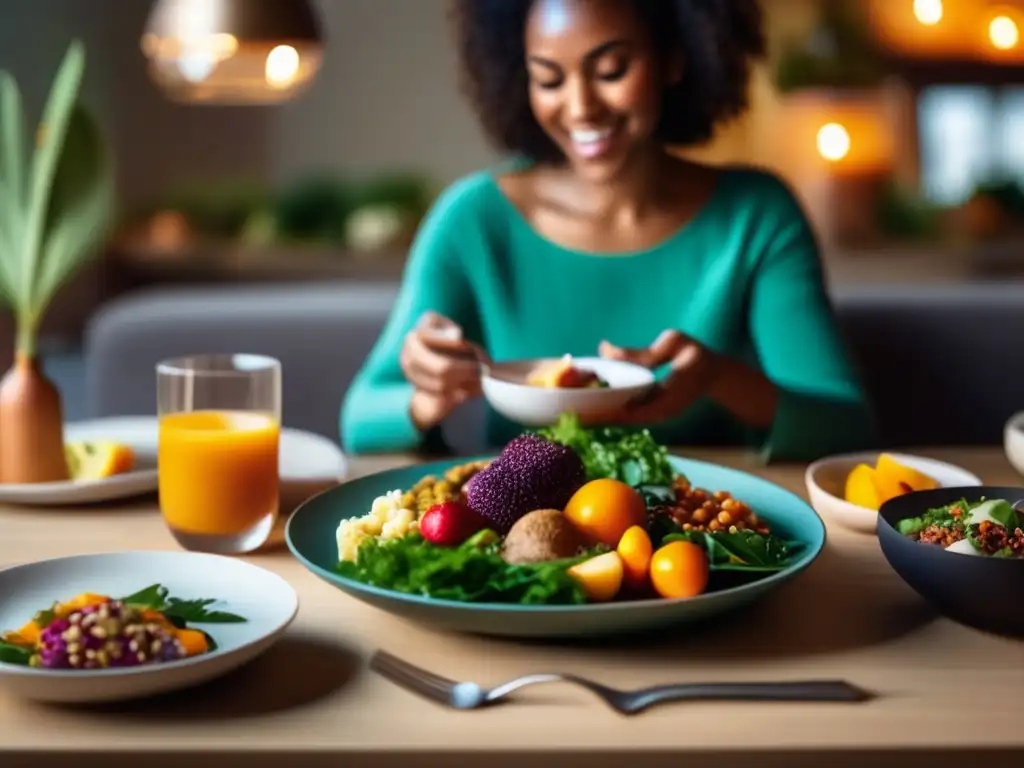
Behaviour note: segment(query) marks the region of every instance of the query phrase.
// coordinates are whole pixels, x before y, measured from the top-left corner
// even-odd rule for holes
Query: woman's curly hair
[[[650,30],[657,53],[665,60],[678,53],[685,59],[684,78],[664,91],[657,135],[665,144],[680,146],[698,145],[712,139],[718,126],[740,115],[748,107],[748,90],[752,62],[767,53],[759,0],[623,0],[631,4]],[[536,161],[561,161],[563,154],[535,120],[530,104],[524,45],[526,23],[534,0],[453,0],[452,14],[456,32],[463,90],[470,100],[486,132],[501,149],[525,155]]]

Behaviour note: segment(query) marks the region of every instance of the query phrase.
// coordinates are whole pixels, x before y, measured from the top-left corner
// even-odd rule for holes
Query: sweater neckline
[[[499,176],[508,171],[509,166],[502,166],[488,170],[487,175],[488,186],[500,205],[504,208],[517,229],[526,233],[529,238],[548,249],[571,257],[592,260],[629,260],[654,256],[664,251],[673,249],[701,225],[721,203],[731,175],[728,168],[720,168],[711,194],[693,216],[656,244],[642,249],[623,251],[590,251],[570,248],[562,245],[541,234],[504,192],[498,181]]]

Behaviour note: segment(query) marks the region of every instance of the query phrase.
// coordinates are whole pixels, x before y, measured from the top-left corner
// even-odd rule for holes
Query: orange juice
[[[161,510],[167,524],[174,529],[186,534],[231,536],[244,533],[277,511],[279,487],[278,459],[280,428],[277,419],[261,413],[238,411],[193,411],[165,415],[160,418],[158,454],[159,492]]]

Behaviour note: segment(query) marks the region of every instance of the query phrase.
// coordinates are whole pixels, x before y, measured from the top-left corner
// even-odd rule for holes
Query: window
[[[995,179],[1024,178],[1024,94],[1023,87],[996,88],[976,86],[932,86],[922,91],[918,104],[922,186],[925,196],[935,204],[956,205],[967,199],[977,184]]]

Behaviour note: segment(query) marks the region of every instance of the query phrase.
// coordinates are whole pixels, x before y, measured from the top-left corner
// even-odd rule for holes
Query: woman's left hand
[[[599,353],[602,357],[630,362],[652,369],[669,363],[671,372],[642,399],[629,404],[616,420],[636,424],[650,424],[674,418],[682,413],[708,392],[720,368],[720,358],[713,352],[694,340],[676,330],[666,330],[648,347],[639,349],[618,347],[606,341],[600,344]]]

